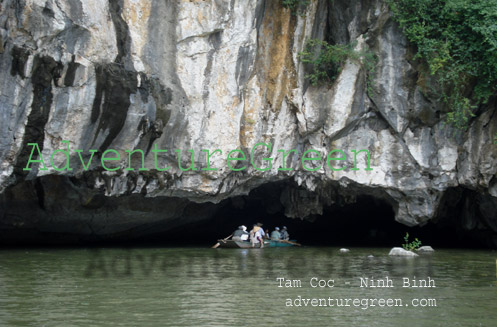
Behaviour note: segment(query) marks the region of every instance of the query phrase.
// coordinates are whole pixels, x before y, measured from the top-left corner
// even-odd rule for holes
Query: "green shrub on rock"
[[[356,43],[342,44],[329,44],[328,42],[316,39],[310,39],[306,44],[304,51],[298,53],[298,58],[302,63],[310,65],[310,73],[306,75],[312,85],[316,85],[322,82],[332,83],[337,79],[346,60],[355,61],[363,66],[368,74],[368,93],[372,92],[372,82],[374,67],[375,69],[376,59],[373,53],[369,51],[359,51],[355,50]]]
[[[409,233],[406,233],[405,237],[404,238],[404,242],[405,242],[402,246],[405,250],[409,251],[413,251],[418,249],[421,246],[422,242],[417,239],[419,238],[415,238],[415,240],[411,242],[409,242]]]
[[[400,25],[409,41],[416,45],[417,51],[415,58],[421,58],[425,60],[428,66],[428,73],[432,76],[431,80],[437,84],[432,86],[440,91],[440,100],[448,107],[447,123],[459,129],[466,129],[470,120],[475,114],[475,110],[480,105],[487,103],[489,99],[497,90],[497,0],[387,0],[395,19]]]
[[[298,13],[303,14],[310,1],[311,0],[282,0],[282,3],[283,7],[289,9],[293,15],[297,15]]]

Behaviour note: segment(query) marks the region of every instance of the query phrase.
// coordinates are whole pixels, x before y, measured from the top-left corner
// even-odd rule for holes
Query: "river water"
[[[43,249],[0,249],[0,326],[244,326],[257,325],[292,326],[497,326],[497,308],[496,253],[488,250],[440,250],[431,255],[424,255],[417,258],[393,258],[388,256],[389,248],[352,248],[349,254],[340,254],[337,248],[302,247],[298,248],[251,249],[159,248]],[[436,287],[414,287],[413,278],[418,285]],[[371,287],[371,281],[377,286],[394,286],[390,287]]]

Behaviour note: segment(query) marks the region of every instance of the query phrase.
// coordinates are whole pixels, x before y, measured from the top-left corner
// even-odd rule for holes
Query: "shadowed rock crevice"
[[[91,123],[99,123],[93,141],[93,144],[101,132],[108,132],[99,148],[101,152],[105,151],[122,129],[126,120],[127,115],[130,104],[130,95],[137,92],[137,73],[125,69],[120,65],[116,63],[107,65],[100,65],[96,67],[97,82],[95,99],[93,105],[91,119]]]
[[[12,62],[10,74],[13,76],[19,75],[22,78],[26,78],[25,74],[26,64],[27,61],[29,57],[29,51],[25,50],[25,49],[14,46],[11,52],[12,58]]]
[[[33,147],[28,145],[29,143],[33,144],[37,144],[41,153],[45,136],[43,131],[48,120],[53,98],[52,88],[60,77],[63,66],[60,62],[56,62],[53,58],[45,56],[35,56],[33,63],[33,72],[31,80],[33,87],[33,100],[31,106],[31,111],[28,117],[22,144],[22,148],[16,162],[15,171],[16,174],[23,177],[27,176],[29,172],[23,170],[28,164]],[[39,159],[35,150],[32,160]],[[29,167],[33,169],[34,164]]]
[[[116,37],[118,52],[118,54],[114,62],[124,64],[127,56],[130,52],[129,30],[127,24],[122,17],[122,12],[123,0],[109,0],[109,7],[112,20],[115,28],[116,33]]]
[[[73,54],[72,59],[72,60],[68,65],[64,80],[64,85],[67,87],[73,86],[76,75],[77,69],[81,66],[80,64],[75,62],[75,57]]]

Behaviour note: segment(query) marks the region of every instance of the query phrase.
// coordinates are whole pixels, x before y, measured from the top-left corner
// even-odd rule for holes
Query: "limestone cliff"
[[[487,230],[494,239],[497,231],[497,148],[491,141],[497,130],[495,102],[481,109],[466,133],[453,136],[453,131],[444,124],[445,111],[424,88],[417,62],[412,60],[413,51],[382,0],[312,0],[303,14],[294,15],[277,0],[176,0],[2,0],[0,6],[0,161],[0,228],[5,234],[14,230],[106,237],[121,234],[168,230],[183,223],[210,218],[222,200],[241,195],[265,184],[284,180],[288,181],[279,198],[286,217],[303,218],[322,213],[323,207],[352,202],[363,193],[388,202],[394,209],[397,221],[413,227],[450,214],[466,230]],[[336,172],[323,168],[313,173],[303,169],[298,155],[290,156],[287,164],[294,170],[260,172],[250,166],[244,172],[234,172],[226,166],[226,153],[237,148],[248,154],[257,142],[271,142],[275,168],[282,165],[276,149],[319,150],[324,158],[331,149],[369,149],[373,171],[347,169]],[[333,85],[311,86],[306,78],[307,68],[297,57],[311,37],[337,43],[355,42],[357,49],[370,49],[377,57],[371,92],[366,91],[367,73],[358,62],[348,61]],[[154,168],[153,144],[170,151],[159,156],[159,167],[171,166],[170,171],[105,171],[95,162],[86,172],[76,153],[70,154],[72,171],[40,170],[24,171],[32,148],[28,143],[38,143],[46,162],[55,150],[64,148],[63,140],[68,140],[71,149],[83,149],[85,163],[90,159],[88,150],[97,149],[97,158],[107,149],[115,149],[126,159],[126,150],[144,149],[146,167]],[[211,164],[218,171],[180,171],[173,149],[194,150],[196,167],[205,168],[205,156],[201,149],[222,150],[223,156],[212,156]],[[56,155],[54,165],[64,165],[64,157]]]

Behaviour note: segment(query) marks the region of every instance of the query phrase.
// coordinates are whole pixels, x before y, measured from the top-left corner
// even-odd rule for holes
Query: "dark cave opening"
[[[147,241],[173,245],[207,245],[229,236],[239,225],[246,225],[249,231],[255,223],[259,222],[263,223],[263,229],[271,231],[276,227],[287,226],[292,240],[295,240],[304,245],[313,246],[358,247],[388,247],[401,246],[404,242],[404,236],[409,232],[409,242],[417,238],[425,245],[429,245],[437,248],[476,248],[488,246],[482,240],[468,232],[462,231],[459,226],[442,219],[440,224],[431,222],[423,226],[410,227],[396,221],[394,211],[391,205],[386,202],[367,195],[358,196],[355,203],[339,206],[325,207],[322,215],[314,215],[305,219],[288,218],[284,214],[284,209],[279,199],[284,182],[264,185],[254,190],[247,196],[241,196],[226,200],[219,204],[220,208],[212,219],[198,223],[180,227],[170,232],[157,236],[147,237]]]
[[[228,236],[240,225],[246,225],[250,231],[254,223],[261,222],[264,229],[271,231],[276,227],[287,226],[292,239],[309,246],[361,247],[388,247],[401,246],[404,242],[404,236],[409,232],[411,241],[417,238],[424,244],[439,248],[484,248],[495,247],[495,235],[492,230],[478,214],[478,205],[493,213],[492,202],[472,191],[456,188],[447,191],[440,205],[439,218],[421,227],[409,227],[397,222],[392,201],[376,189],[374,193],[354,184],[344,188],[337,183],[328,185],[318,192],[310,192],[289,180],[267,183],[255,188],[247,195],[231,197],[216,204],[210,202],[194,203],[184,198],[156,197],[147,198],[140,194],[127,195],[120,197],[107,197],[99,193],[91,197],[86,197],[89,191],[80,184],[70,179],[59,177],[48,177],[16,185],[0,197],[0,213],[4,213],[0,221],[0,246],[73,246],[198,246],[207,247]],[[284,212],[305,212],[310,209],[306,219],[288,218]],[[84,223],[91,219],[100,231],[88,233],[88,228],[96,228]],[[321,211],[315,202],[318,197],[327,203]],[[127,220],[131,222],[124,229],[119,224]]]

